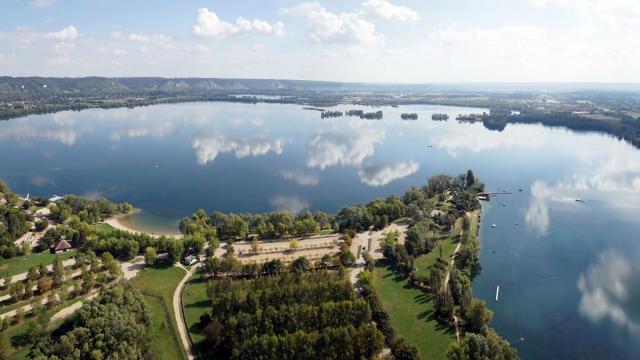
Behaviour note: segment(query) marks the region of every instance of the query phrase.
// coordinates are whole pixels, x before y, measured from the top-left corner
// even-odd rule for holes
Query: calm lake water
[[[488,190],[513,192],[485,203],[481,229],[481,271],[474,281],[474,291],[495,312],[493,326],[516,346],[524,359],[640,359],[640,181],[640,151],[623,142],[598,134],[583,134],[531,125],[509,125],[503,132],[489,131],[480,124],[458,124],[453,118],[461,113],[482,112],[478,109],[426,106],[384,107],[384,120],[374,121],[346,117],[321,120],[319,112],[293,105],[210,103],[166,105],[132,109],[95,110],[35,116],[0,122],[0,176],[18,193],[47,196],[71,193],[107,197],[114,201],[127,201],[144,211],[129,221],[133,227],[154,232],[175,232],[178,219],[200,208],[230,212],[317,209],[334,212],[344,205],[368,201],[377,196],[396,194],[424,183],[429,176],[443,172],[458,174],[470,168],[486,183]],[[418,112],[418,121],[400,121],[401,112]],[[432,122],[433,112],[449,113],[449,122]],[[500,285],[500,297],[495,301],[496,286]],[[340,111],[360,107],[340,106]]]

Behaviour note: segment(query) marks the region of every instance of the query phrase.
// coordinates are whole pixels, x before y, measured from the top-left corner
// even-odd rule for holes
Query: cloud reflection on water
[[[640,265],[617,251],[609,249],[600,254],[596,263],[591,265],[588,270],[579,276],[577,283],[581,296],[579,304],[579,312],[593,322],[599,322],[605,319],[611,319],[616,325],[624,326],[636,333],[640,333],[640,307],[637,301],[640,296]]]
[[[357,171],[362,182],[370,186],[378,187],[386,185],[393,181],[398,180],[411,175],[417,172],[419,168],[419,164],[413,160],[409,162],[399,162],[380,165],[366,165]]]
[[[286,140],[280,138],[273,140],[265,138],[252,138],[248,139],[238,138],[230,138],[216,134],[214,135],[194,136],[191,142],[193,148],[196,152],[197,162],[200,165],[204,165],[215,160],[219,153],[233,152],[238,159],[251,155],[254,156],[264,155],[270,152],[272,152],[278,155],[282,154]]]
[[[364,159],[374,154],[376,145],[383,143],[385,136],[385,132],[380,130],[364,130],[354,134],[342,133],[316,133],[310,140],[308,146],[307,166],[313,168],[318,167],[321,171],[328,167],[337,165],[350,166],[357,166],[361,165]]]

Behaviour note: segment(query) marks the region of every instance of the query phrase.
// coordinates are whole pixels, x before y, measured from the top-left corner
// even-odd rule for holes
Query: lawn
[[[0,261],[0,278],[3,278],[9,275],[14,275],[26,272],[32,267],[37,266],[42,263],[48,264],[52,264],[56,255],[47,252],[43,252],[41,253],[34,253],[30,255],[18,257]],[[72,257],[75,253],[75,251],[71,251],[65,253],[57,254],[64,260]]]
[[[152,320],[150,332],[152,343],[151,345],[159,359],[186,359],[186,354],[182,346],[177,328],[172,299],[174,291],[180,281],[185,276],[185,272],[182,268],[165,266],[165,267],[146,268],[139,273],[132,281],[135,286],[139,288],[143,295],[152,315]]]
[[[446,359],[446,352],[449,346],[455,339],[454,331],[450,328],[439,324],[433,316],[433,302],[422,292],[408,286],[407,280],[400,277],[388,267],[379,264],[374,271],[375,275],[374,286],[384,308],[390,313],[391,323],[397,334],[417,346],[422,354],[422,359]]]
[[[210,302],[207,296],[207,283],[201,274],[195,274],[186,284],[182,296],[183,308],[185,320],[191,339],[195,345],[195,349],[200,353],[199,345],[202,340],[204,340],[204,335],[199,325],[199,319],[202,314],[211,310]]]
[[[423,276],[428,276],[430,273],[430,269],[440,255],[440,248],[442,248],[442,255],[445,260],[449,262],[454,251],[457,245],[451,237],[448,237],[443,240],[438,241],[436,247],[432,251],[427,254],[419,256],[414,260],[414,266],[416,269],[416,275]]]

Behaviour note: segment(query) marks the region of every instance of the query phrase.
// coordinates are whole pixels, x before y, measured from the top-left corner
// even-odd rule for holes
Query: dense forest
[[[564,112],[557,112],[552,114],[531,112],[523,113],[516,115],[492,112],[491,114],[483,114],[481,118],[483,124],[487,129],[501,131],[510,123],[533,124],[540,124],[552,127],[564,127],[574,131],[585,132],[601,132],[611,135],[616,138],[624,140],[630,143],[636,147],[640,147],[640,120],[628,116],[624,116],[619,120],[604,120],[588,118]]]
[[[205,330],[206,339],[200,348],[205,358],[238,359],[372,359],[383,349],[383,336],[372,322],[371,311],[366,301],[356,299],[355,291],[347,278],[336,272],[320,271],[302,274],[284,274],[276,276],[261,277],[250,280],[234,280],[226,279],[209,281],[207,292],[212,305],[210,313],[203,314],[198,325]]]
[[[149,311],[143,297],[135,287],[127,283],[102,291],[97,297],[86,303],[64,324],[51,334],[43,330],[41,334],[36,334],[37,339],[29,354],[29,359],[154,359],[154,354],[150,346],[149,332],[150,318]]]

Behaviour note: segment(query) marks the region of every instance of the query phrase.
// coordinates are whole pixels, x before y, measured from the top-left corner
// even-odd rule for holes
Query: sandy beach
[[[126,215],[124,216],[120,216],[109,219],[101,222],[108,225],[116,229],[125,231],[136,234],[146,234],[153,237],[159,237],[163,235],[168,236],[178,237],[182,237],[182,234],[172,233],[165,233],[161,234],[157,233],[151,233],[137,230],[130,227],[126,224],[120,220],[125,217],[130,215]]]

